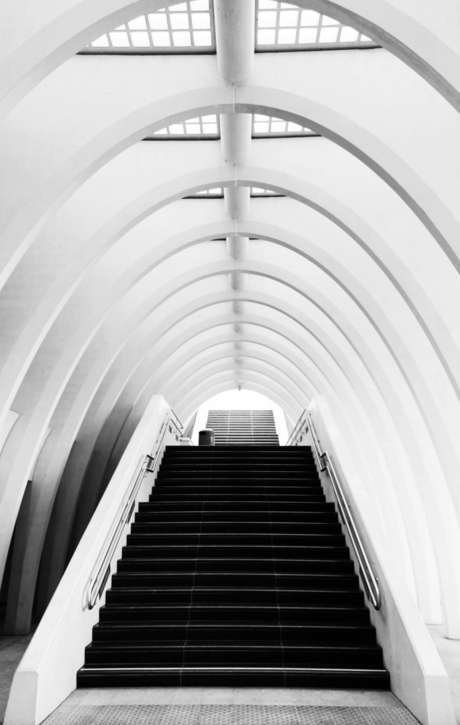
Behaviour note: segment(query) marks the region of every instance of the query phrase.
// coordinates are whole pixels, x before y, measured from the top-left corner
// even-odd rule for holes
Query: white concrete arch
[[[415,289],[415,301],[410,304],[411,310],[416,312],[418,306],[420,308],[426,309],[426,317],[430,320],[434,320],[429,328],[428,328],[424,317],[418,313],[417,318],[420,323],[430,337],[438,352],[441,351],[436,339],[434,341],[434,336],[442,337],[444,332],[443,343],[444,351],[446,351],[446,355],[453,361],[452,347],[451,340],[447,339],[448,335],[447,331],[442,329],[443,327],[442,322],[439,324],[440,317],[429,303],[427,300],[424,306],[421,304],[423,301],[423,292],[417,286],[416,280],[412,279],[411,280],[408,274],[404,279],[404,270],[401,271],[396,269],[397,260],[393,258],[393,269],[389,271],[386,266],[381,263],[379,264],[393,282],[396,273],[406,283],[406,288]],[[251,173],[250,174],[250,179],[257,183],[262,183],[262,177]],[[447,364],[443,356],[441,356],[444,366],[448,373],[452,376],[452,367],[447,366]],[[214,232],[216,235],[221,234],[227,231],[224,226],[220,231],[217,226]],[[290,180],[295,186],[295,192],[296,198],[299,191],[299,184],[295,184],[296,179]],[[402,294],[404,289],[402,281],[397,283],[397,288]],[[370,252],[373,259],[379,262],[379,258],[372,252]],[[291,184],[288,190],[287,185],[280,188],[285,192],[289,190],[292,186]],[[328,210],[323,213],[330,218],[331,213]],[[305,203],[309,203],[309,199],[303,197],[302,199]],[[231,231],[231,223],[228,221],[228,231]],[[46,325],[42,330],[42,337],[47,328]],[[405,299],[409,301],[407,293],[403,295]],[[317,202],[313,201],[312,206],[316,207]],[[347,229],[348,233],[354,233],[348,227]],[[383,240],[380,244],[380,249],[383,249]],[[54,311],[54,316],[58,315],[56,309]],[[372,237],[372,230],[368,230],[369,233]],[[15,388],[8,387],[10,391]],[[357,234],[353,237],[358,239]],[[342,224],[341,220],[336,220]],[[9,382],[7,378],[5,384]],[[84,293],[88,293],[86,289]],[[67,294],[70,294],[69,289]]]
[[[175,0],[114,0],[100,0],[96,4],[85,0],[75,3],[68,0],[57,8],[50,0],[41,3],[39,14],[31,1],[20,13],[12,0],[8,0],[5,7],[9,24],[15,32],[8,34],[3,55],[0,92],[2,115],[8,113],[31,89],[56,68],[102,33],[144,12],[169,6]],[[455,107],[460,108],[460,63],[451,25],[446,21],[439,27],[439,16],[433,14],[430,7],[407,3],[403,9],[388,0],[376,0],[371,7],[363,0],[342,0],[338,3],[327,0],[293,0],[293,4],[314,9],[332,16],[369,34],[379,43],[418,73]],[[24,17],[31,17],[25,24]]]
[[[269,236],[267,235],[266,235],[264,236]]]
[[[357,123],[355,119],[347,117],[344,108],[337,110],[311,98],[306,99],[282,88],[267,88],[255,86],[238,89],[234,108],[238,111],[259,110],[282,114],[289,118],[321,127],[326,135],[358,156],[392,186],[410,206],[439,242],[452,261],[456,264],[458,248],[458,221],[440,197],[429,187],[415,169],[410,168],[417,162],[412,159],[410,165],[404,159],[405,147],[393,148],[378,139],[371,129]],[[27,211],[22,213],[5,231],[5,263],[9,273],[32,240],[28,235],[39,221],[52,211],[87,178],[111,158],[145,134],[148,129],[154,129],[181,116],[216,111],[226,113],[233,108],[227,89],[215,86],[194,88],[190,91],[182,91],[186,78],[173,78],[178,91],[173,97],[169,95],[145,105],[145,96],[141,107],[127,114],[125,103],[123,116],[89,140],[80,139],[82,146],[59,167],[57,158],[54,171],[43,169],[42,175],[50,174],[47,183],[43,177],[43,193],[39,195]],[[111,108],[112,118],[116,109]],[[196,79],[191,82],[196,85]]]

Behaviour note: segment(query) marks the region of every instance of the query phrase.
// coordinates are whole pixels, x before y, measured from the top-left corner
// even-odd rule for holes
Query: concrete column
[[[224,114],[220,116],[220,123],[222,154],[224,161],[230,165],[238,166],[245,165],[248,161],[250,152],[252,128],[252,114],[231,113],[229,114]]]
[[[241,290],[245,287],[247,274],[243,273],[238,270],[235,270],[229,273],[229,279],[230,285],[235,291]]]
[[[242,300],[238,299],[234,299],[232,302],[232,308],[234,313],[237,314],[243,314],[245,310],[246,306],[246,302]]]
[[[245,84],[251,75],[254,57],[255,35],[255,0],[214,0],[214,8],[216,32],[217,59],[219,72],[226,84],[238,86]]]
[[[250,191],[249,187],[235,186],[224,188],[224,194],[225,210],[229,217],[236,220],[245,218],[249,215],[250,197]]]
[[[249,245],[249,238],[237,235],[226,238],[226,242],[227,252],[229,256],[235,259],[240,260],[245,258],[247,254]]]

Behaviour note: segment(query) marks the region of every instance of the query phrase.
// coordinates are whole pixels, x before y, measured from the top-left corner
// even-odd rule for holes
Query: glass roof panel
[[[202,190],[190,195],[184,198],[223,198],[223,188],[219,187],[218,188],[214,188]]]
[[[253,114],[252,127],[252,137],[257,138],[299,136],[318,136],[319,134],[307,128],[295,123],[274,117],[271,117],[259,114]]]
[[[175,123],[161,129],[146,137],[146,140],[182,139],[187,138],[192,139],[196,138],[205,139],[218,139],[220,136],[220,127],[218,114],[196,117]]]
[[[146,136],[144,140],[153,140],[216,139],[220,138],[220,128],[219,115],[211,114],[183,120],[169,125]],[[310,129],[293,122],[260,114],[253,114],[252,121],[252,138],[292,137],[297,136],[317,136],[320,135]]]
[[[81,52],[86,53],[124,54],[128,53],[201,53],[215,52],[215,39],[214,24],[212,14],[212,3],[208,0],[188,0],[157,11],[139,16],[99,37]]]
[[[274,0],[257,0],[256,37],[256,51],[263,51],[322,48],[379,47],[371,39],[352,27],[345,26],[335,19],[312,10],[303,10],[287,2],[278,2]]]
[[[278,196],[285,196],[275,191],[263,188],[255,187],[251,187],[250,190],[250,196],[253,197],[257,197]]]

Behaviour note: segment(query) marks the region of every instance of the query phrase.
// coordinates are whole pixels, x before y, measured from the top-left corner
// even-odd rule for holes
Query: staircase
[[[93,641],[86,649],[84,666],[77,674],[78,687],[167,686],[290,686],[332,688],[388,689],[390,676],[383,666],[382,656],[333,505],[325,501],[310,448],[241,446],[237,447],[168,447],[148,503],[141,503],[97,624],[93,629]]]
[[[279,441],[275,425],[273,411],[269,410],[210,410],[208,414],[207,427],[215,431],[215,445],[278,445]]]

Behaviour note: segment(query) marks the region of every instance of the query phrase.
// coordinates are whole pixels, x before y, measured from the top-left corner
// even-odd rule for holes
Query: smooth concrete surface
[[[429,631],[438,652],[448,675],[451,689],[453,703],[458,724],[460,724],[460,641],[446,638],[443,633],[443,625],[427,625]]]
[[[79,706],[130,705],[134,704],[149,705],[189,705],[212,704],[235,705],[249,704],[260,705],[301,705],[324,706],[401,708],[401,703],[389,692],[303,689],[275,688],[266,689],[260,688],[165,688],[87,689],[76,690],[65,702],[66,706],[70,703]]]
[[[24,653],[32,638],[36,625],[33,626],[30,634],[18,636],[4,635],[0,635],[0,723],[3,723],[7,703],[14,674]],[[0,631],[3,631],[3,620],[0,623]]]

